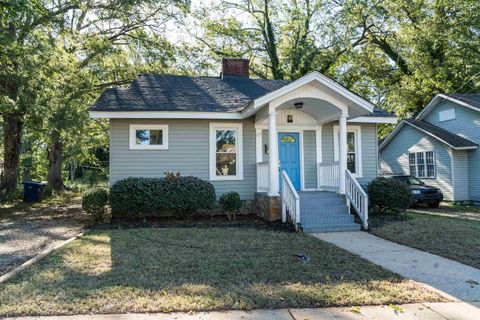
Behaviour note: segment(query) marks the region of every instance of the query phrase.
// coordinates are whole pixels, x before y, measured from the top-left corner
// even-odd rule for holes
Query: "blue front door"
[[[280,167],[280,183],[279,185],[281,190],[281,173],[285,170],[296,190],[300,190],[300,162],[299,133],[278,133],[278,144]]]

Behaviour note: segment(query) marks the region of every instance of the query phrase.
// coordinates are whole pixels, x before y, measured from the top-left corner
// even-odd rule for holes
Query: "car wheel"
[[[431,208],[438,208],[440,204],[440,202],[436,201],[438,202],[430,203],[427,205]]]

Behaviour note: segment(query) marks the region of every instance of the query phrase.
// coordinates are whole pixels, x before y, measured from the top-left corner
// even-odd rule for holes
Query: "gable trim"
[[[480,108],[478,108],[472,105],[444,94],[437,94],[427,105],[417,116],[416,118],[417,120],[421,120],[425,118],[438,104],[445,100],[448,100],[457,104],[476,111],[480,113]]]
[[[355,103],[364,109],[372,113],[375,107],[372,103],[371,103],[336,82],[316,71],[314,71],[278,89],[256,99],[251,102],[242,112],[245,118],[251,115],[257,110],[271,101],[313,81],[317,81],[338,93],[345,98]]]
[[[477,146],[457,147],[456,147],[452,145],[435,135],[411,123],[402,120],[380,145],[379,148],[380,151],[397,135],[404,126],[406,124],[407,124],[416,129],[436,139],[446,145],[455,150],[473,150],[478,148]]]

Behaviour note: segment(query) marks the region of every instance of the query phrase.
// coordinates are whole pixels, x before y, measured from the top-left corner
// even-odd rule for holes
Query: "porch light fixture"
[[[296,109],[300,109],[303,108],[303,102],[296,102],[295,104],[294,102],[294,106]]]

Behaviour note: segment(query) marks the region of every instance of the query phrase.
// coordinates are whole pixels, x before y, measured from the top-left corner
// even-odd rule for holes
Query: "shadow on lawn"
[[[50,314],[143,312],[308,307],[393,303],[403,303],[424,300],[434,301],[439,299],[437,295],[419,289],[411,282],[405,281],[398,276],[345,251],[305,234],[283,231],[266,226],[250,225],[251,220],[226,223],[215,220],[216,227],[210,223],[194,228],[184,224],[160,228],[139,228],[108,230],[95,230],[79,239],[57,254],[48,257],[45,261],[14,280],[10,292],[0,290],[0,300],[15,310],[12,315],[25,313],[36,314]],[[297,258],[296,253],[306,253],[310,259],[308,263]],[[37,301],[37,306],[33,309],[29,307],[29,301]],[[9,307],[0,308],[4,313]]]

